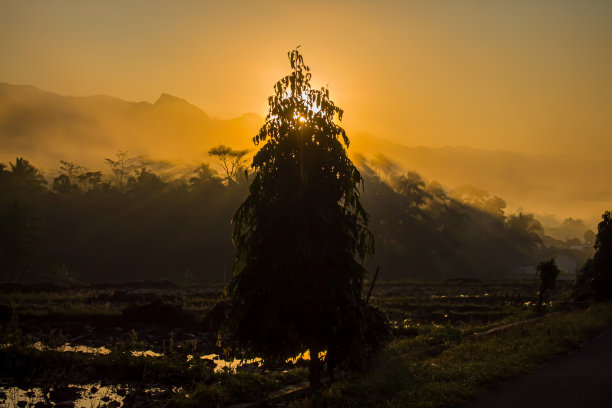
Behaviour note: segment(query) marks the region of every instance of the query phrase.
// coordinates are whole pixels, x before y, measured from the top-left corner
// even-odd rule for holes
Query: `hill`
[[[235,148],[254,149],[251,140],[264,120],[254,113],[227,120],[212,118],[199,108],[178,97],[162,94],[156,102],[130,102],[107,96],[76,97],[59,95],[29,86],[19,86],[0,83],[0,162],[8,162],[18,156],[26,157],[46,171],[47,176],[55,175],[59,160],[73,161],[95,171],[105,168],[103,158],[113,156],[117,150],[129,151],[131,155],[166,161],[176,164],[195,164],[211,161],[206,152],[213,146],[225,144]],[[362,155],[373,163],[383,161],[399,172],[416,171],[429,181],[437,181],[452,189],[468,185],[505,199],[510,209],[537,213],[544,225],[557,226],[567,217],[582,218],[592,229],[603,211],[612,207],[612,191],[608,184],[608,175],[612,173],[612,160],[594,160],[576,157],[473,149],[468,147],[412,147],[394,143],[349,129],[352,156]]]
[[[69,160],[91,168],[103,167],[103,157],[110,157],[118,150],[128,150],[130,154],[158,159],[189,162],[208,161],[207,151],[214,145],[224,144],[239,148],[252,148],[251,139],[263,121],[255,114],[246,114],[238,118],[227,120],[212,118],[199,108],[182,99],[163,93],[156,102],[129,102],[107,96],[78,97],[64,96],[40,90],[30,86],[19,86],[0,84],[0,141],[3,145],[0,160],[12,160],[17,155],[26,157],[47,169],[56,168],[59,160]]]

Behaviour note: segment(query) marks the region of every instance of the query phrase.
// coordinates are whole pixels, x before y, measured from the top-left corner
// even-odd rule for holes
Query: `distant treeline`
[[[231,217],[247,195],[249,180],[243,169],[234,168],[222,176],[206,164],[184,171],[181,176],[163,177],[121,152],[115,159],[105,159],[110,172],[88,171],[73,162],[61,161],[57,178],[48,181],[37,168],[22,157],[0,167],[0,279],[7,281],[122,281],[146,279],[168,279],[181,283],[207,283],[228,281],[232,272],[234,250],[231,240]],[[460,199],[448,193],[437,183],[425,183],[417,173],[398,175],[361,159],[360,168],[365,180],[362,202],[371,217],[369,226],[376,238],[376,255],[366,263],[371,268],[381,265],[381,278],[388,280],[507,276],[517,268],[535,264],[540,260],[563,251],[582,265],[588,254],[551,245],[539,222],[530,214],[504,215],[505,202],[497,197],[481,197],[477,200]]]

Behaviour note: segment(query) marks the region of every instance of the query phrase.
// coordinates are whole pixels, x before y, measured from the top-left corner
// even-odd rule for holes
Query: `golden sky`
[[[266,101],[276,80],[289,71],[285,53],[299,44],[316,86],[328,84],[333,100],[344,109],[347,130],[358,130],[404,144],[432,146],[461,145],[478,148],[610,157],[612,140],[612,1],[599,0],[367,1],[153,1],[3,1],[0,10],[0,82],[31,85],[66,95],[106,94],[133,101],[155,101],[163,91],[186,99],[214,116],[227,119],[248,112],[266,114]]]

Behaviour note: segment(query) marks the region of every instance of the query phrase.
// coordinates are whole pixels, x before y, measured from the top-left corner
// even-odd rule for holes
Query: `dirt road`
[[[588,343],[585,347],[574,352],[570,355],[552,362],[534,372],[506,380],[487,391],[477,399],[456,406],[456,408],[580,408],[612,408],[612,329]]]

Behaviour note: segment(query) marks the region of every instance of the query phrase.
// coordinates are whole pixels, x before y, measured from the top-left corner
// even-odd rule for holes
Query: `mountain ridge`
[[[214,145],[225,144],[237,149],[255,150],[252,140],[265,119],[255,113],[246,113],[236,118],[220,119],[209,116],[205,111],[185,99],[163,92],[155,102],[139,101],[133,102],[106,95],[80,96],[64,96],[29,85],[16,85],[0,82],[0,163],[23,156],[39,167],[57,169],[59,160],[72,161],[94,169],[104,167],[103,158],[113,156],[117,150],[127,151],[131,154],[187,163],[213,162],[206,152]],[[579,216],[593,223],[603,211],[612,207],[612,198],[606,174],[612,174],[612,160],[592,160],[565,155],[480,149],[461,145],[440,147],[408,146],[365,133],[349,130],[349,154],[354,158],[361,153],[370,164],[383,157],[395,165],[398,172],[417,171],[427,180],[435,180],[452,189],[468,184],[504,198],[512,208],[564,217]]]

